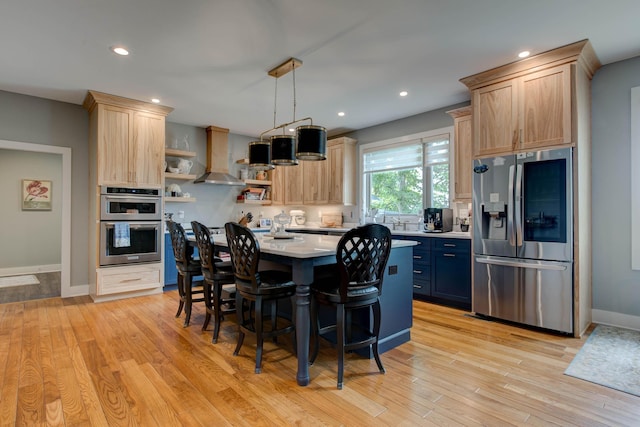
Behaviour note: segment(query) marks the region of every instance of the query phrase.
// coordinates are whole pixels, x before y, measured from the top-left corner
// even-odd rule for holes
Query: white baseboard
[[[52,264],[50,265],[26,266],[20,267],[0,268],[0,277],[7,276],[19,275],[28,274],[45,273],[52,272],[57,272],[62,270],[61,264]]]
[[[62,298],[66,298],[89,295],[89,285],[80,285],[78,286],[72,286],[65,288],[64,286],[61,290],[62,295],[61,296]]]
[[[595,323],[637,330],[640,330],[640,316],[636,316],[601,310],[592,309],[592,322]]]

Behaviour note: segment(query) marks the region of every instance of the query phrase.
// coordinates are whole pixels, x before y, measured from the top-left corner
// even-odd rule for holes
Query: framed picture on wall
[[[52,210],[52,181],[46,180],[40,180],[22,179],[22,210],[27,210],[31,211],[36,210],[40,211],[45,210]]]

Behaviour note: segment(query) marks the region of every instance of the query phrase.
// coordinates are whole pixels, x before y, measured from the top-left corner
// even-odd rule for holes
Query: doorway
[[[50,154],[61,163],[61,170],[59,176],[59,181],[52,189],[52,193],[56,199],[59,212],[56,223],[51,228],[55,228],[56,241],[59,246],[59,268],[54,268],[59,271],[46,271],[47,267],[40,266],[32,267],[23,263],[14,267],[3,266],[2,272],[3,276],[31,275],[35,276],[40,285],[40,291],[27,289],[28,285],[21,289],[8,287],[7,290],[12,291],[15,295],[6,299],[0,293],[0,302],[8,302],[14,300],[25,300],[50,297],[52,292],[64,297],[72,295],[70,282],[71,216],[71,148],[4,140],[0,140],[0,150],[10,150],[18,152]],[[20,180],[38,178],[38,176],[24,176],[20,173],[13,173],[12,181],[19,182],[20,188],[17,194],[15,188],[8,188],[7,191],[13,200],[9,199],[5,202],[19,203],[22,189]],[[32,228],[28,221],[19,225],[21,233],[29,233]],[[29,218],[38,221],[37,214]],[[3,240],[2,245],[11,243]]]

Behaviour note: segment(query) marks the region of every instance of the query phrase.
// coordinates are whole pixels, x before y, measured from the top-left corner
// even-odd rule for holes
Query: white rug
[[[30,285],[39,284],[40,283],[35,275],[23,275],[19,276],[0,277],[0,288],[12,287],[17,286]]]

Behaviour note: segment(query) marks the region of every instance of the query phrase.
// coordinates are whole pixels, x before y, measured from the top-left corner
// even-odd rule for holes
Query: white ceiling
[[[588,38],[603,65],[640,55],[640,0],[203,0],[3,0],[0,9],[0,89],[72,103],[80,105],[89,89],[141,100],[159,97],[163,104],[174,108],[167,121],[198,126],[216,125],[229,128],[234,133],[256,136],[274,125],[275,78],[267,76],[267,71],[292,56],[305,63],[296,72],[296,119],[310,116],[333,135],[468,101],[470,95],[458,79],[516,60],[516,53],[525,49],[537,53]],[[277,125],[293,120],[292,72],[278,79]],[[108,47],[123,44],[132,51],[129,57],[117,57]],[[402,89],[410,92],[404,99],[397,95]],[[345,111],[345,117],[337,117],[337,111]]]

